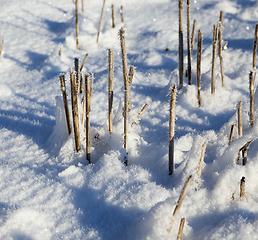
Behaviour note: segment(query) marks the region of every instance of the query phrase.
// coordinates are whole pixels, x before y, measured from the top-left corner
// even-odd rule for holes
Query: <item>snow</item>
[[[198,107],[196,80],[196,37],[192,57],[192,85],[188,85],[185,77],[183,87],[177,90],[175,132],[175,172],[170,176],[168,172],[168,145],[170,89],[175,83],[178,87],[178,1],[160,0],[125,1],[107,0],[98,45],[96,41],[99,21],[103,1],[84,1],[84,13],[79,0],[79,51],[76,47],[74,5],[73,1],[21,0],[0,1],[1,39],[5,40],[0,62],[0,239],[167,239],[176,239],[181,218],[186,218],[182,239],[257,239],[258,215],[258,134],[257,111],[258,93],[255,81],[255,125],[250,127],[249,114],[249,73],[252,69],[253,49],[255,25],[258,20],[258,2],[253,0],[240,1],[232,0],[191,1],[191,23],[197,19],[197,30],[201,29],[203,36],[201,91],[202,106]],[[74,134],[68,135],[59,77],[62,72],[65,76],[70,115],[71,111],[69,70],[74,68],[74,58],[78,58],[81,64],[86,53],[90,54],[81,73],[94,74],[92,103],[90,116],[91,122],[91,165],[85,158],[86,147],[84,127],[80,124],[81,151],[75,152]],[[123,146],[123,78],[119,30],[124,26],[128,66],[135,66],[135,72],[131,91],[132,109],[129,113],[128,167],[124,163],[125,150]],[[220,10],[224,10],[223,41],[229,43],[223,53],[226,88],[221,87],[219,59],[217,57],[216,91],[214,96],[210,92],[213,24],[218,24]],[[108,131],[108,47],[114,50],[114,123],[112,135]],[[173,219],[173,212],[185,183],[191,174],[193,178],[177,217]],[[237,106],[241,99],[243,103],[243,136],[239,137],[237,131]],[[237,164],[238,152],[241,147],[254,138],[247,151],[247,165]],[[201,178],[198,178],[197,171],[203,144],[207,142]],[[131,126],[145,102],[149,106],[137,125]],[[186,23],[184,19],[184,63],[187,67]],[[240,198],[240,179],[244,176],[246,197]],[[115,6],[116,28],[111,27],[111,4]],[[232,124],[236,124],[234,139],[229,145],[229,135]],[[79,116],[81,120],[82,98],[81,94],[78,98]],[[124,24],[120,19],[120,5],[124,8]],[[175,222],[171,232],[166,231],[170,228],[172,218]],[[186,6],[184,2],[184,16],[186,16]]]

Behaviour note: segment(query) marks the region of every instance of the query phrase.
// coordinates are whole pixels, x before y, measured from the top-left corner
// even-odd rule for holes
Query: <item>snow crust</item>
[[[258,117],[257,105],[258,99],[257,84],[255,80],[255,125],[250,127],[249,114],[249,73],[252,68],[253,49],[255,26],[258,20],[258,1],[217,0],[205,1],[197,0],[191,2],[191,25],[195,18],[203,34],[201,107],[198,106],[196,80],[196,38],[192,58],[192,85],[188,85],[185,77],[183,87],[177,90],[175,134],[175,170],[172,176],[168,174],[169,96],[171,87],[178,84],[178,1],[158,0],[107,1],[98,45],[96,41],[102,1],[84,1],[85,12],[81,11],[81,1],[79,1],[79,51],[76,47],[74,5],[73,1],[26,0],[22,1],[10,0],[1,2],[0,14],[1,34],[4,44],[0,64],[0,239],[156,239],[176,239],[181,218],[186,218],[182,239],[257,239],[258,215]],[[69,107],[71,113],[69,69],[74,67],[74,58],[78,57],[81,64],[86,53],[90,54],[81,73],[94,73],[94,80],[91,113],[91,151],[92,165],[85,160],[86,147],[84,127],[80,123],[81,151],[75,152],[74,134],[68,135],[59,78],[60,73],[65,74]],[[136,67],[131,91],[132,109],[129,113],[129,157],[128,166],[124,165],[123,130],[123,79],[119,33],[120,27],[125,27],[125,36],[128,64]],[[225,78],[225,89],[221,85],[219,62],[217,57],[216,94],[211,96],[210,90],[213,24],[218,24],[220,10],[224,10],[223,41],[228,43],[227,49],[223,51]],[[108,52],[108,47],[114,50],[114,123],[112,135],[108,131]],[[190,174],[193,178],[171,232],[166,231],[171,227],[172,215],[184,185]],[[237,131],[237,106],[241,99],[243,103],[243,136],[239,137]],[[242,166],[242,158],[237,162],[239,149],[250,140],[254,140],[247,150],[247,164]],[[187,68],[186,5],[184,2],[184,63]],[[202,147],[206,140],[207,144],[201,178],[197,174]],[[136,126],[131,126],[145,102],[150,105]],[[245,176],[245,197],[240,199],[240,179]],[[116,27],[111,26],[111,4],[115,5]],[[236,124],[234,139],[229,145],[229,135],[232,124]],[[124,8],[124,24],[120,19],[120,5]],[[82,98],[81,94],[78,99],[81,121]]]

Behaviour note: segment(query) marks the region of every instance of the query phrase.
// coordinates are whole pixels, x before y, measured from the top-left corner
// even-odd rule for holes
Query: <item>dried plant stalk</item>
[[[67,127],[69,135],[71,134],[71,130],[70,117],[68,107],[68,105],[66,91],[65,83],[65,79],[63,74],[61,74],[60,77],[61,89],[63,97],[64,106],[66,118]]]
[[[72,108],[73,118],[74,134],[76,150],[78,152],[80,149],[80,140],[79,125],[78,110],[77,97],[76,86],[75,77],[74,73],[70,70],[70,74],[71,88]]]
[[[169,130],[169,175],[171,175],[173,173],[174,169],[174,138],[175,120],[175,111],[176,93],[176,86],[174,85],[171,89],[170,107],[170,113]]]
[[[224,16],[224,12],[222,11],[220,11],[220,20],[221,26],[223,26]]]
[[[80,72],[81,72],[86,61],[88,57],[88,53],[87,52],[82,63],[81,67],[80,68]]]
[[[121,22],[124,22],[124,17],[123,10],[123,6],[121,6],[120,10]]]
[[[221,73],[222,87],[225,87],[224,72],[223,62],[222,49],[222,27],[220,23],[219,26],[218,30],[219,46],[219,51],[220,65]]]
[[[78,21],[79,23],[78,16],[78,0],[75,0],[75,13],[76,27],[76,49],[79,49],[79,26]]]
[[[234,137],[235,125],[234,123],[231,127],[230,135],[229,140],[229,144],[233,141]]]
[[[242,130],[242,100],[241,100],[238,105],[238,133],[239,137],[242,137],[242,133],[243,135]]]
[[[171,222],[171,226],[169,230],[167,231],[170,233],[173,227],[174,221],[175,223],[175,219],[177,216],[179,211],[185,196],[190,183],[192,178],[192,175],[190,175],[186,182],[179,198],[178,203],[175,208],[173,213],[173,217]]]
[[[184,78],[183,71],[184,71],[183,68],[184,68],[183,63],[183,0],[179,0],[179,87],[180,89],[183,85],[183,76]]]
[[[113,117],[113,74],[114,76],[113,69],[113,50],[111,49],[108,50],[109,62],[109,72],[108,77],[109,75],[108,93],[109,98],[108,101],[108,107],[109,125],[109,133],[112,133]]]
[[[216,25],[214,25],[213,38],[213,45],[212,62],[212,75],[211,79],[212,77],[211,86],[211,94],[215,94],[215,88],[216,72],[216,55],[217,49],[216,51],[217,47],[217,29]]]
[[[89,74],[86,74],[85,76],[85,80],[86,104],[86,160],[88,160],[90,164],[91,163],[90,154],[90,114],[91,108],[90,110],[91,98],[91,93],[90,82],[90,78]]]
[[[258,33],[258,22],[256,25],[255,34],[254,41],[253,56],[253,68],[255,71],[256,67],[256,62],[257,48]]]
[[[104,0],[103,3],[101,14],[100,18],[98,31],[96,43],[97,42],[98,44],[100,32],[101,30],[101,26],[103,17],[105,5],[106,0]]]
[[[197,80],[198,96],[198,105],[201,106],[201,98],[200,94],[201,90],[201,62],[202,46],[202,34],[200,30],[198,32],[198,39],[197,56]]]
[[[191,85],[191,44],[190,27],[190,0],[187,0],[187,39],[188,55],[188,67],[187,72],[188,80],[188,84]]]
[[[182,218],[180,223],[179,230],[177,237],[177,240],[181,240],[183,232],[184,225],[185,221],[185,218]]]
[[[130,94],[132,83],[133,78],[134,74],[135,67],[131,66],[129,70],[129,81],[128,79],[129,83],[129,95],[128,98],[129,96],[128,102],[129,100],[129,110],[131,110],[131,95]]]
[[[201,157],[199,162],[198,171],[198,176],[200,179],[201,175],[203,162],[206,148],[207,142],[206,144],[206,140],[202,147],[204,148],[202,148]]]
[[[125,44],[125,42],[124,31],[122,27],[120,30],[120,38],[122,54],[123,75],[124,77],[124,147],[126,150],[125,163],[127,166],[128,160],[128,98],[129,84],[128,77],[127,60]]]
[[[111,7],[112,9],[112,28],[115,28],[115,15],[114,6],[113,3]]]
[[[251,71],[249,75],[249,82],[250,98],[250,123],[253,127],[254,123],[254,83],[253,72]]]
[[[75,67],[76,81],[77,93],[79,93],[80,85],[79,80],[80,82],[79,75],[79,62],[78,58],[75,58],[74,64],[75,62]]]
[[[245,197],[245,177],[242,177],[240,184],[240,198],[241,198]]]
[[[197,21],[195,20],[194,19],[192,31],[191,46],[191,57],[192,55],[193,49],[195,38],[196,27]]]
[[[139,121],[146,110],[148,106],[147,102],[146,105],[145,103],[137,117],[137,120],[131,124],[132,127],[136,125]]]
[[[82,12],[84,12],[84,0],[82,0],[81,4],[82,6]]]

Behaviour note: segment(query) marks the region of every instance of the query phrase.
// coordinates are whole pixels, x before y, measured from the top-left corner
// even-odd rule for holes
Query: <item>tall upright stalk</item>
[[[202,34],[200,30],[198,32],[198,39],[197,56],[197,80],[198,96],[198,105],[201,106],[201,93],[200,95],[201,91],[201,63],[202,47]]]
[[[174,169],[174,138],[175,120],[175,111],[176,93],[176,86],[174,85],[171,89],[170,107],[170,113],[169,130],[169,175],[171,175],[173,173]]]
[[[188,80],[188,84],[191,85],[191,43],[190,26],[190,0],[187,0],[187,39],[188,55],[188,67],[187,72]]]
[[[109,69],[108,76],[109,80],[108,87],[108,107],[109,125],[109,133],[112,133],[113,117],[113,74],[114,76],[113,69],[113,50],[111,49],[108,50],[109,65]]]
[[[124,31],[122,27],[120,30],[120,37],[122,56],[123,73],[124,79],[124,147],[126,150],[125,163],[127,166],[128,162],[128,98],[129,84],[128,77],[127,58],[125,44],[125,42]]]
[[[183,85],[183,79],[184,75],[183,71],[184,66],[183,65],[183,0],[179,0],[179,87],[180,89]]]

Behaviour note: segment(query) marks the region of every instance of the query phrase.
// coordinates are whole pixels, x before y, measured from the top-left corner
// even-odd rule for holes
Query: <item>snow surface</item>
[[[70,0],[51,1],[47,0],[0,1],[1,38],[5,41],[0,64],[0,239],[176,239],[181,217],[186,219],[182,239],[257,239],[258,217],[258,122],[252,128],[249,123],[249,72],[252,68],[252,59],[255,25],[258,20],[258,2],[253,0],[196,0],[191,2],[191,21],[197,19],[197,30],[201,29],[203,36],[201,108],[197,102],[196,71],[196,40],[192,60],[192,85],[188,87],[186,78],[183,88],[177,91],[175,137],[175,171],[171,177],[168,173],[168,139],[170,87],[178,83],[178,0],[107,1],[98,45],[96,40],[102,1],[85,1],[85,12],[81,11],[81,1],[79,1],[79,50],[76,50],[74,3]],[[86,53],[90,54],[82,73],[94,73],[94,82],[91,115],[91,165],[85,159],[85,146],[83,125],[81,129],[82,149],[76,154],[73,134],[68,137],[58,74],[65,73],[69,105],[70,98],[69,69],[74,67],[74,57],[79,58],[81,63]],[[124,26],[128,64],[136,67],[131,93],[132,107],[128,122],[133,123],[143,104],[148,103],[149,107],[138,124],[129,128],[129,166],[124,165],[122,104],[123,92],[123,81],[120,44],[118,35],[119,29]],[[210,90],[213,24],[217,24],[221,9],[224,13],[223,40],[228,42],[228,47],[223,52],[226,88],[221,88],[219,58],[217,62],[216,93],[212,97]],[[108,48],[112,48],[114,52],[114,127],[112,135],[108,133],[107,110]],[[237,123],[237,103],[243,100],[243,137],[239,138],[236,130],[233,143],[228,144],[231,125]],[[191,174],[193,178],[171,233],[167,231],[170,227],[173,212],[185,182]],[[238,150],[250,139],[254,139],[247,152],[248,158],[246,165],[237,164]],[[198,179],[197,172],[202,146],[206,140],[207,144],[201,179]],[[240,180],[244,176],[246,180],[246,197],[240,200]],[[111,29],[111,4],[115,5],[116,29]],[[125,23],[121,22],[119,15],[123,4]],[[186,34],[184,30],[185,62],[186,67]],[[258,101],[258,91],[255,95],[255,109]],[[61,47],[62,53],[61,57],[57,54]],[[186,6],[184,2],[184,14],[186,17]],[[79,109],[83,108],[79,100]],[[255,110],[255,120],[258,114]]]

